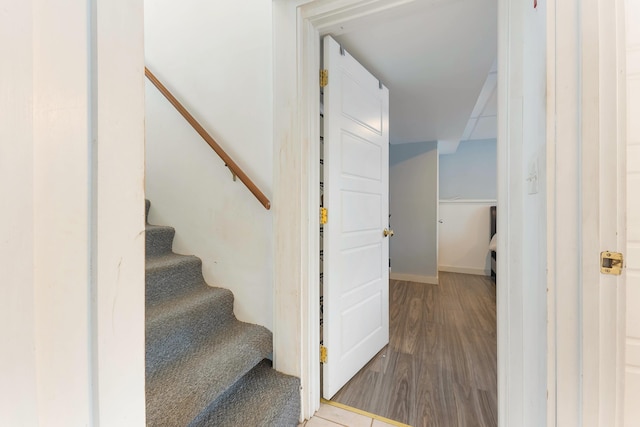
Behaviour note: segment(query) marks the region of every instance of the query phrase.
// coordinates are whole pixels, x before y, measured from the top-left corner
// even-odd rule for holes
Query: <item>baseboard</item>
[[[438,267],[439,271],[459,273],[466,274],[486,276],[492,275],[490,270],[474,268],[447,266],[441,265]]]
[[[420,283],[431,284],[438,284],[438,276],[426,276],[410,274],[390,272],[390,279],[395,280],[408,281]]]

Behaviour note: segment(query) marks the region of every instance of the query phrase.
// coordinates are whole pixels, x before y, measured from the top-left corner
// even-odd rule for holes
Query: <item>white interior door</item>
[[[323,397],[329,399],[379,351],[387,344],[389,339],[388,300],[388,238],[382,233],[388,224],[388,155],[389,133],[388,127],[389,91],[332,38],[328,36],[324,38],[324,67],[329,73],[328,84],[324,89],[324,205],[328,210],[328,221],[324,229],[323,339],[328,358],[323,367]]]
[[[640,34],[637,24],[640,20],[640,2],[627,0],[626,5],[626,25],[627,83],[626,87],[627,109],[627,237],[626,302],[625,373],[624,377],[625,385],[625,420],[624,427],[640,426],[640,196],[640,123],[638,115],[640,111]]]

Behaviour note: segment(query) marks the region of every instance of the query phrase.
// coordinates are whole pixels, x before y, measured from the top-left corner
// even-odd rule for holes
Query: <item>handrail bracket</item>
[[[237,176],[235,172],[226,164],[225,163],[225,167],[227,167],[232,176],[232,179],[235,183],[237,179]]]

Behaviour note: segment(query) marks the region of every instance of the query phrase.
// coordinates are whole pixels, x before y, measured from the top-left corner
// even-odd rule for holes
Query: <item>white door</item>
[[[640,111],[640,32],[637,25],[640,20],[640,3],[636,1],[626,1],[627,67],[627,165],[627,244],[626,299],[625,380],[625,427],[640,426],[640,123],[638,115]]]
[[[327,361],[323,366],[323,397],[329,399],[379,351],[389,342],[388,300],[388,238],[382,234],[388,223],[388,146],[389,142],[388,117],[388,90],[333,39],[327,35],[324,39],[324,68],[328,70],[328,84],[324,89],[324,205],[328,210],[328,221],[324,229],[323,341],[327,351]]]

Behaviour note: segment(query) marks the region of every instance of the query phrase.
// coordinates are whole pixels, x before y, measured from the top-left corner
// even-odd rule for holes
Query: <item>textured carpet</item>
[[[231,426],[297,426],[299,413],[299,379],[273,371],[269,360],[272,350],[272,334],[266,328],[238,321],[233,314],[233,295],[229,290],[208,286],[202,277],[202,260],[193,256],[178,255],[171,251],[175,230],[171,227],[146,224],[146,404],[147,426]],[[151,204],[146,200],[146,215]]]

